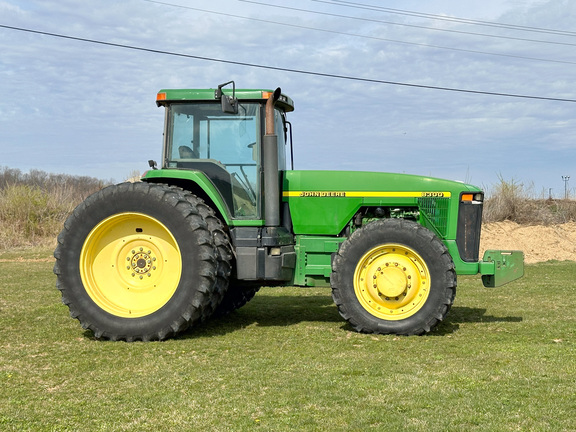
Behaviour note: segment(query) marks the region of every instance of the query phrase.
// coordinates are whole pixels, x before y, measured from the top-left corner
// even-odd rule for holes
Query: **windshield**
[[[257,217],[260,198],[260,190],[258,170],[261,128],[260,121],[260,103],[241,103],[237,114],[222,113],[220,103],[196,103],[174,104],[170,106],[165,166],[169,168],[178,168],[197,169],[205,173],[220,192],[234,217]]]

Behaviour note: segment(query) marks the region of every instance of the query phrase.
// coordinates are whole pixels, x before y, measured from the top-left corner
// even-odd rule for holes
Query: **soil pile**
[[[484,224],[482,228],[480,251],[480,259],[486,249],[517,250],[524,251],[525,263],[533,263],[551,260],[557,260],[561,261],[568,260],[576,261],[576,222],[547,226],[536,226],[520,225],[514,222],[507,221],[494,223]]]

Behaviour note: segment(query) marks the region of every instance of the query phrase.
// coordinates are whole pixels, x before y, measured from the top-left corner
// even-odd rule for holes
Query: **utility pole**
[[[561,176],[563,181],[565,182],[565,198],[567,201],[568,197],[568,182],[570,178],[570,176]]]

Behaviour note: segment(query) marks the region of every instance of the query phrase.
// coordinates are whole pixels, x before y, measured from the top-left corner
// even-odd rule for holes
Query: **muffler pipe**
[[[264,193],[265,227],[276,227],[280,226],[280,178],[278,168],[278,139],[275,133],[274,106],[281,94],[281,89],[277,88],[267,100],[265,111],[265,125],[266,131],[263,138],[262,149],[262,161],[264,176]]]

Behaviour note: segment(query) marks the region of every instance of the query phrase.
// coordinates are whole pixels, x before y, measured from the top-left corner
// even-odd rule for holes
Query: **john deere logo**
[[[302,191],[304,192],[300,192],[300,197],[344,197],[346,196],[346,192],[339,192],[317,191],[313,191],[315,192],[307,191]]]

